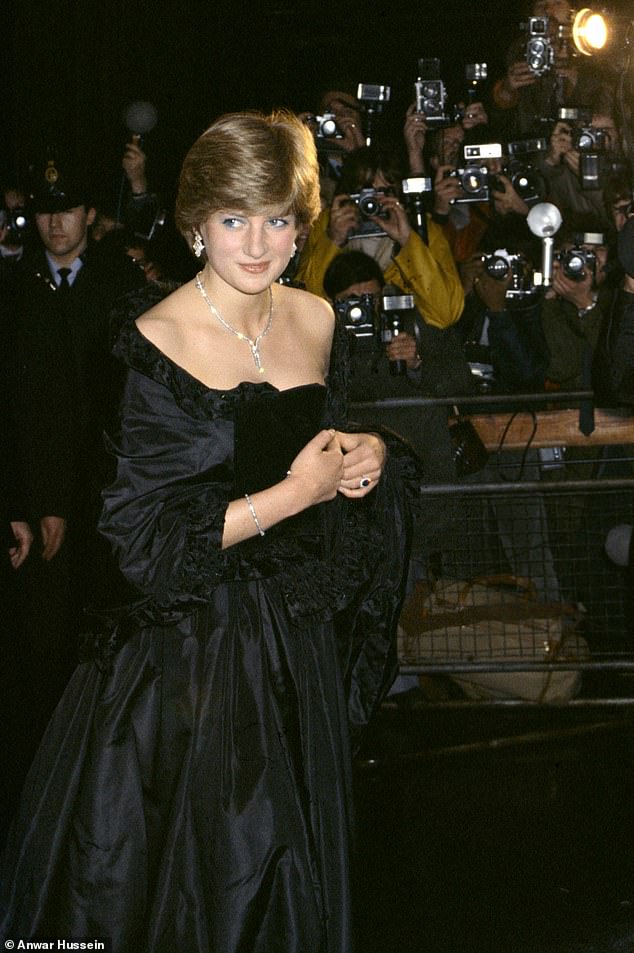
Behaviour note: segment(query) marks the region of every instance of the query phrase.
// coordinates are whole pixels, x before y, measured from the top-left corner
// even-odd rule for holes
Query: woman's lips
[[[270,264],[267,260],[267,262],[259,263],[255,264],[241,263],[240,266],[242,269],[252,274],[260,274],[268,270]]]

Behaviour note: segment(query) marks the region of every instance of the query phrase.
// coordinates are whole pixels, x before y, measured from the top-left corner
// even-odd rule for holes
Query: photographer
[[[570,29],[572,9],[567,0],[536,0],[530,8],[526,32],[512,44],[507,54],[507,69],[505,75],[494,83],[489,111],[492,125],[504,139],[517,139],[533,134],[544,119],[556,117],[558,107],[579,103],[591,103],[606,89],[611,90],[613,85],[594,62],[588,64],[583,58],[573,59],[570,54]],[[536,25],[538,41],[545,40],[543,56],[529,64],[532,17],[542,21]],[[546,35],[541,34],[541,26],[546,26]]]
[[[611,231],[613,236],[621,231],[627,222],[634,214],[634,188],[631,176],[625,172],[608,177],[603,190],[603,195],[606,212],[610,219]]]
[[[621,155],[620,138],[614,119],[607,111],[593,111],[589,125],[579,121],[557,120],[549,139],[549,150],[539,159],[539,168],[547,183],[549,200],[558,206],[566,222],[572,226],[589,217],[596,218],[602,231],[610,226],[610,220],[606,213],[602,186],[604,178],[602,170],[614,165]],[[590,182],[584,174],[585,163],[589,157],[591,162],[593,175]],[[592,146],[592,138],[597,140],[596,152]],[[598,169],[598,182],[594,171]]]
[[[25,207],[25,197],[21,189],[16,186],[6,186],[3,190],[3,201],[0,210],[0,280],[10,276],[13,266],[23,258],[25,246],[29,239],[29,223]]]
[[[356,86],[348,79],[332,81],[320,90],[317,97],[318,104],[316,113],[309,111],[300,113],[300,117],[310,128],[315,138],[320,168],[320,192],[322,207],[329,205],[332,200],[340,176],[343,159],[346,154],[364,146],[365,142],[360,104],[356,96]]]
[[[546,373],[547,387],[565,390],[585,389],[592,386],[591,374],[592,358],[596,348],[602,321],[610,309],[613,292],[606,284],[607,246],[595,223],[590,223],[597,230],[577,233],[568,229],[560,232],[556,246],[552,285],[545,293],[542,305],[542,325],[550,356]]]
[[[343,250],[362,250],[377,261],[386,283],[394,283],[413,296],[425,323],[444,329],[457,321],[462,310],[463,298],[459,277],[448,245],[439,226],[426,214],[426,242],[413,228],[404,205],[401,187],[403,171],[393,149],[379,149],[373,146],[357,150],[346,156],[336,194],[329,208],[323,210],[313,227],[301,256],[296,279],[312,292],[324,296],[323,280],[328,266]],[[375,211],[364,213],[359,204],[368,199]]]
[[[618,260],[625,274],[620,287],[613,292],[609,308],[605,310],[595,353],[593,372],[593,384],[598,401],[609,406],[634,405],[634,218],[629,218],[618,233]]]
[[[475,388],[454,328],[443,330],[429,326],[413,308],[398,315],[403,326],[388,344],[381,342],[380,325],[390,314],[383,312],[384,295],[399,296],[401,288],[386,286],[380,268],[372,258],[360,251],[346,251],[334,259],[328,268],[324,280],[324,288],[349,336],[351,356],[350,398],[354,402],[378,401],[396,397],[473,395]],[[368,409],[355,409],[353,415],[361,425],[384,425],[405,439],[420,459],[423,484],[452,483],[457,479],[448,424],[449,407],[440,406],[406,407],[384,409],[376,406]],[[427,498],[416,515],[410,570],[416,579],[424,574],[423,566],[429,557],[440,549],[448,518],[447,504]],[[347,317],[350,304],[362,304],[368,308],[361,319],[374,327],[374,333]]]
[[[530,162],[532,156],[528,155],[526,161],[508,157],[504,144],[491,142],[491,132],[485,124],[467,135],[463,143],[461,157],[452,164],[441,164],[439,154],[432,154],[430,162],[435,171],[433,218],[444,230],[457,264],[465,263],[486,243],[488,234],[495,233],[494,247],[508,246],[508,241],[514,242],[516,231],[522,231],[522,241],[528,240],[530,234],[524,222],[531,206],[544,198],[545,186],[543,178]]]
[[[548,358],[547,344],[540,324],[540,299],[531,284],[532,260],[525,254],[510,254],[504,249],[488,255],[479,253],[463,266],[466,297],[465,311],[458,327],[462,335],[466,354],[484,392],[503,393],[538,391],[542,389]]]

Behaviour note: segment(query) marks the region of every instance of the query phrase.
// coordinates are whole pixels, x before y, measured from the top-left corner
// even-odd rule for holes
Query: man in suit
[[[32,713],[37,737],[60,695],[77,659],[77,636],[84,623],[82,613],[86,604],[106,600],[111,579],[107,549],[95,533],[105,466],[102,436],[104,422],[115,401],[114,364],[110,356],[109,315],[113,302],[125,292],[144,284],[144,276],[116,242],[91,243],[89,229],[95,217],[89,178],[80,164],[49,157],[34,178],[30,206],[40,244],[16,266],[4,296],[3,309],[15,342],[13,354],[17,430],[28,517],[37,534],[33,555],[25,567],[25,641],[28,652],[27,675],[33,698]]]

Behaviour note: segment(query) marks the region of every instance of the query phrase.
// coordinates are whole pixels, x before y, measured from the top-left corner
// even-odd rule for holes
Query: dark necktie
[[[68,276],[71,274],[71,269],[66,267],[58,269],[58,275],[60,280],[57,288],[60,293],[65,294],[69,292],[71,286],[68,280]]]
[[[594,404],[594,399],[585,399],[580,402],[579,423],[579,429],[585,436],[589,436],[595,429]],[[586,343],[583,355],[581,381],[582,389],[592,389],[593,384],[592,379],[593,351],[589,343]]]

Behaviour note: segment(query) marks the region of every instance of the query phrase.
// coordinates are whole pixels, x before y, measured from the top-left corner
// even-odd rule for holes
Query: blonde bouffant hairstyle
[[[186,155],[181,171],[176,206],[176,224],[183,235],[190,241],[195,230],[215,211],[227,209],[252,215],[275,211],[282,214],[294,214],[298,226],[309,225],[320,212],[319,171],[314,140],[309,128],[291,112],[278,109],[269,115],[254,111],[226,114],[214,122],[199,138]]]

